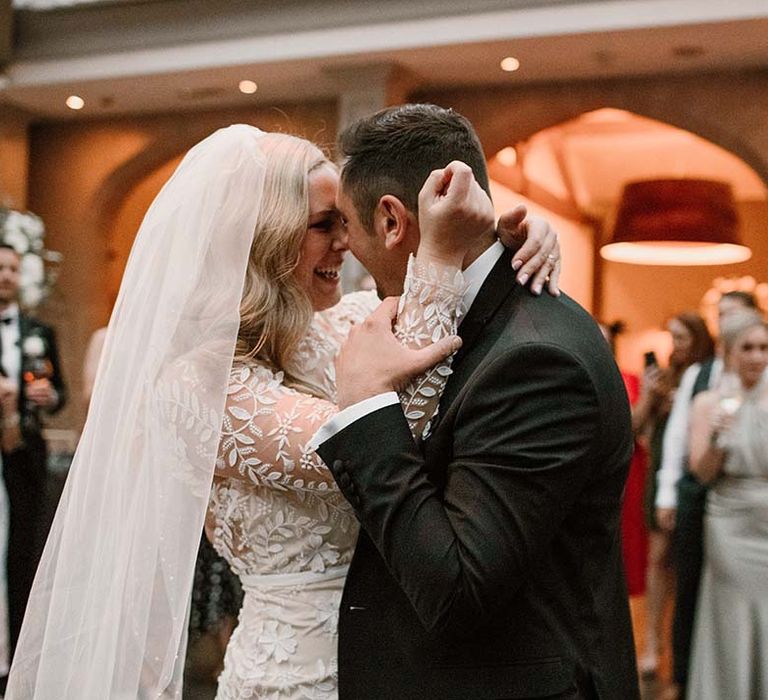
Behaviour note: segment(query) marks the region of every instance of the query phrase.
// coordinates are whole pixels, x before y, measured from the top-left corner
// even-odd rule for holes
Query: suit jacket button
[[[339,477],[339,485],[344,489],[350,488],[351,480],[349,474],[344,471]]]
[[[344,465],[342,461],[338,459],[333,461],[332,466],[333,472],[337,472],[342,470]]]

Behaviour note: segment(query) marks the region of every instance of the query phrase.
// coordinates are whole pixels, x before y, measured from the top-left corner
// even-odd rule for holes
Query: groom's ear
[[[415,221],[415,217],[405,206],[401,200],[393,195],[387,194],[380,198],[376,208],[374,223],[374,229],[388,251],[403,245],[406,240]]]

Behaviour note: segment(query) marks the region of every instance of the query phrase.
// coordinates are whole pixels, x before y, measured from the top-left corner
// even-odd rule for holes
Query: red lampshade
[[[693,179],[662,179],[628,183],[624,189],[618,211],[611,242],[601,248],[601,256],[607,260],[639,264],[662,265],[713,265],[740,262],[751,258],[751,251],[738,239],[738,220],[730,185],[723,182]]]

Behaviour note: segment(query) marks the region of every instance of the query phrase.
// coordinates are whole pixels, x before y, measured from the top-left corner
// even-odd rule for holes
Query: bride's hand
[[[393,325],[397,317],[399,297],[387,297],[363,323],[352,328],[336,359],[337,401],[339,408],[343,409],[368,398],[391,391],[399,391],[405,388],[410,380],[434,366],[460,348],[461,340],[456,336],[448,336],[433,344],[417,350],[403,346],[393,333]]]
[[[444,168],[432,171],[419,193],[419,216],[420,242],[417,257],[422,258],[426,256],[437,262],[460,267],[465,255],[477,242],[482,235],[489,235],[493,231],[495,222],[493,207],[489,197],[476,181],[470,167],[460,161],[453,161]]]
[[[522,286],[530,282],[530,289],[535,294],[540,294],[545,283],[550,294],[559,296],[558,282],[561,270],[561,260],[558,235],[545,218],[534,216],[527,216],[527,208],[522,204],[500,216],[497,227],[497,233],[502,243],[507,247],[516,251],[513,256],[512,266],[517,272],[517,279]]]

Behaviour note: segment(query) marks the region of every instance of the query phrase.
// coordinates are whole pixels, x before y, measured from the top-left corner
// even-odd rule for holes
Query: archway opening
[[[109,230],[108,243],[108,259],[109,263],[107,275],[109,295],[111,299],[116,299],[129,254],[139,227],[151,203],[177,167],[184,155],[181,154],[156,167],[134,183],[133,187],[127,192],[115,209]]]
[[[766,185],[754,170],[735,154],[693,133],[625,110],[606,108],[590,111],[563,123],[541,130],[523,142],[507,144],[488,161],[497,210],[501,211],[522,200],[535,212],[550,218],[560,231],[564,258],[563,288],[596,316],[607,321],[622,320],[627,328],[617,347],[620,365],[634,371],[641,369],[643,351],[653,349],[663,358],[669,354],[669,341],[663,330],[666,319],[681,311],[700,308],[714,278],[754,276],[758,283],[766,276],[764,260],[768,259],[768,210]],[[601,260],[597,252],[609,235],[623,188],[629,182],[664,178],[692,178],[725,181],[731,186],[737,210],[741,239],[753,252],[751,260],[733,265],[717,265],[694,268],[629,265]]]

